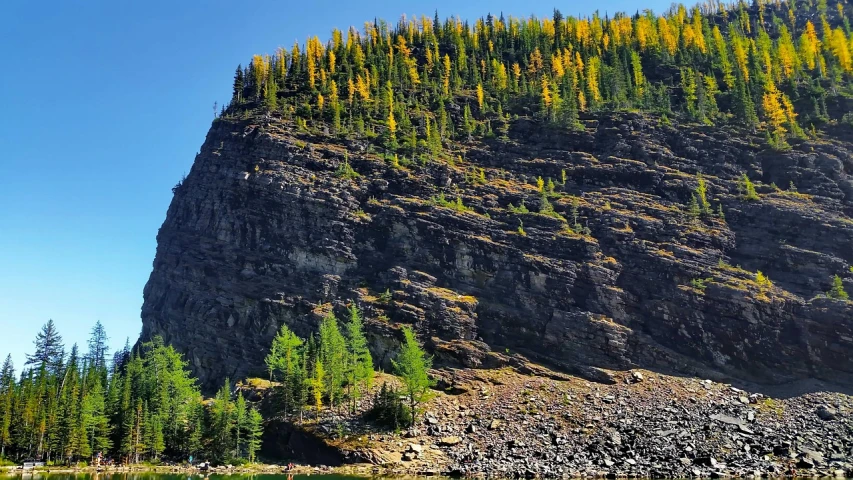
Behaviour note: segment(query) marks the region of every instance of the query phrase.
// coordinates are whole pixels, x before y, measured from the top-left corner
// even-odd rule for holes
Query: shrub
[[[529,211],[525,205],[524,201],[522,200],[519,207],[515,207],[512,203],[509,204],[507,208],[512,213],[518,214],[522,214],[529,213]]]
[[[348,162],[348,158],[345,162],[338,167],[335,173],[336,176],[343,179],[354,179],[360,177],[360,174],[354,170]]]
[[[434,205],[440,206],[452,209],[458,212],[464,212],[472,210],[463,204],[461,196],[454,201],[450,201],[446,199],[443,193],[441,193],[436,197],[432,197],[430,202]]]
[[[541,205],[539,213],[550,217],[565,221],[565,218],[554,210],[553,205],[548,201],[547,197],[543,193],[541,200]]]
[[[773,285],[769,278],[760,271],[757,271],[755,275],[755,282],[762,290],[772,288]]]
[[[832,286],[826,295],[830,298],[840,300],[849,300],[849,296],[844,289],[842,279],[838,275],[834,275],[833,282]]]
[[[699,278],[691,280],[690,284],[692,287],[697,289],[703,291],[707,288],[707,283],[711,282],[713,278],[700,279],[702,278]]]
[[[756,191],[753,183],[748,177],[746,173],[744,173],[739,181],[738,187],[741,194],[744,200],[751,201],[756,201],[760,199]]]
[[[400,392],[393,386],[389,386],[384,382],[378,393],[374,396],[374,400],[372,408],[366,412],[365,417],[377,424],[393,430],[397,430],[412,423],[412,417],[410,409],[406,405]]]

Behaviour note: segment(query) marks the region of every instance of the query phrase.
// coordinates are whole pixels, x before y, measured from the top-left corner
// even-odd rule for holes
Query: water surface
[[[227,474],[213,473],[209,474],[199,473],[188,474],[162,473],[144,473],[140,472],[122,473],[50,473],[38,471],[34,472],[30,471],[24,472],[18,471],[10,473],[0,473],[0,480],[307,480],[310,476],[310,480],[362,480],[370,477],[363,477],[352,475],[326,474],[280,474],[260,473],[256,474],[242,473]]]

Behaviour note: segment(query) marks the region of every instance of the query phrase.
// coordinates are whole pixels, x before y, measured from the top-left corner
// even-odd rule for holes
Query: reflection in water
[[[280,474],[246,474],[242,473],[226,474],[212,474],[202,473],[193,475],[181,474],[149,473],[140,473],[136,472],[126,473],[49,473],[28,471],[20,472],[8,474],[0,474],[0,480],[129,480],[308,480],[309,476],[311,480],[348,480],[361,479],[366,477],[325,474],[320,475]]]

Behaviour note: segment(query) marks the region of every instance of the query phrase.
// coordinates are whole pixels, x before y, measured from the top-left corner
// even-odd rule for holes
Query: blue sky
[[[394,22],[402,14],[454,16],[470,19],[487,14],[550,16],[555,6],[566,15],[637,10],[638,4],[624,0],[557,4],[553,0],[409,1],[340,2],[327,0],[234,2],[217,0],[73,1],[6,0],[0,3],[0,58],[4,63],[0,79],[0,355],[11,353],[19,369],[40,326],[52,317],[68,343],[84,343],[95,320],[102,320],[115,348],[139,335],[143,287],[151,271],[156,245],[155,238],[171,199],[171,188],[189,169],[210,125],[213,101],[228,102],[234,68],[256,53],[265,53],[315,34],[325,41],[333,27],[345,28],[378,17]],[[670,1],[648,0],[642,7],[664,10]]]

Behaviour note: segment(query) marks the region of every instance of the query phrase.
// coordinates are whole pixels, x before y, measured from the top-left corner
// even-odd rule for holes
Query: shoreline
[[[350,465],[337,467],[302,465],[295,464],[288,470],[287,465],[269,464],[255,464],[248,466],[229,466],[211,467],[204,470],[194,466],[183,466],[173,465],[165,466],[137,465],[102,467],[68,467],[62,466],[29,468],[25,470],[19,465],[0,467],[0,473],[11,475],[50,473],[48,474],[104,474],[127,473],[151,473],[166,474],[170,473],[195,474],[224,474],[260,473],[304,474],[317,473],[343,473],[356,465]]]

